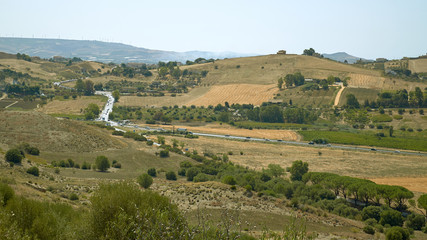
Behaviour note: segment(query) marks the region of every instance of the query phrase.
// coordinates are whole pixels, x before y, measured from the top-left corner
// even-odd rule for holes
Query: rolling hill
[[[367,61],[369,62],[374,60],[370,60],[358,57],[352,56],[345,52],[338,52],[336,53],[328,54],[326,53],[322,54],[324,57],[329,59],[341,62],[345,62],[346,59],[349,64],[352,64],[357,62],[357,60],[362,59],[363,61]]]
[[[154,50],[145,48],[141,48],[119,43],[114,43],[98,41],[80,40],[47,39],[29,38],[10,38],[2,37],[0,40],[0,51],[13,54],[20,53],[24,53],[33,56],[38,56],[42,58],[50,58],[54,56],[60,56],[69,58],[76,57],[86,60],[104,62],[126,63],[131,62],[156,63],[160,61],[175,61],[184,62],[187,60],[194,60],[201,57],[207,59],[212,58],[217,59],[248,56],[251,54],[243,54],[231,52],[215,52],[195,51],[181,52]]]

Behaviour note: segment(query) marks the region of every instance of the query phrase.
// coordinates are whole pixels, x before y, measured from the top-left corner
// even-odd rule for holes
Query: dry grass
[[[409,60],[408,67],[410,71],[418,73],[421,72],[427,72],[427,59],[425,58],[420,58],[422,59]]]
[[[48,101],[48,103],[39,108],[38,111],[48,114],[83,114],[82,110],[88,107],[88,105],[93,103],[98,105],[101,110],[104,106],[106,101],[105,97],[99,96],[82,96],[75,99],[74,101],[70,96],[70,100],[58,100]]]
[[[348,82],[348,86],[354,88],[367,88],[381,90],[396,90],[405,89],[409,91],[413,91],[417,86],[424,90],[427,85],[423,83],[413,82],[404,81],[399,79],[393,78],[388,78],[377,76],[351,73],[347,75],[351,78]]]
[[[422,156],[418,156],[378,153],[379,152],[352,151],[328,148],[305,147],[281,144],[266,143],[244,142],[212,138],[201,137],[198,139],[177,139],[186,143],[186,148],[198,150],[200,152],[209,151],[213,153],[225,153],[232,151],[233,155],[229,156],[231,162],[252,168],[258,169],[266,168],[270,164],[278,164],[285,168],[291,166],[292,162],[296,160],[300,160],[308,162],[310,171],[330,172],[345,175],[364,178],[393,177],[426,177],[427,159]],[[243,155],[238,154],[242,151]]]
[[[121,96],[119,102],[116,104],[119,106],[135,106],[148,107],[153,106],[157,107],[166,106],[170,106],[179,105],[177,106],[187,105],[188,102],[198,98],[203,95],[207,93],[210,89],[209,87],[199,87],[189,91],[188,93],[179,94],[178,93],[176,97],[172,97],[169,95],[162,97],[154,97],[146,96],[148,97],[128,96]]]
[[[89,152],[96,151],[119,148],[124,145],[120,142],[110,137],[110,134],[98,128],[91,127],[84,123],[67,120],[60,120],[42,113],[34,112],[3,111],[0,115],[0,141],[10,147],[23,142],[27,142],[43,151],[66,152]]]
[[[243,104],[248,104],[259,105],[263,102],[265,102],[273,98],[274,94],[278,92],[278,89],[276,85],[241,84],[232,84],[226,85],[214,86],[205,94],[188,102],[186,105],[206,106],[211,105],[224,104],[226,101],[230,104],[236,103]]]
[[[261,138],[274,139],[280,139],[284,140],[297,141],[302,137],[295,132],[290,130],[282,130],[260,129],[255,129],[251,130],[247,129],[239,129],[231,126],[227,124],[222,125],[215,123],[211,123],[213,124],[208,124],[204,126],[188,126],[182,125],[184,126],[174,125],[175,129],[180,128],[185,128],[189,131],[226,135],[240,136],[249,137]],[[172,127],[161,125],[157,126],[163,128],[172,130]],[[152,127],[154,125],[147,125]]]
[[[369,102],[375,101],[376,100],[378,96],[379,90],[363,88],[354,88],[348,87],[343,90],[339,102],[339,106],[342,106],[346,104],[347,100],[346,96],[349,94],[354,94],[358,100],[360,104],[363,104],[365,100],[369,100]]]
[[[338,91],[337,87],[331,87],[327,90],[315,90],[311,91],[311,90],[305,92],[301,90],[301,86],[296,88],[285,89],[279,93],[282,94],[276,98],[280,99],[284,99],[282,100],[288,103],[291,99],[294,105],[303,106],[308,107],[306,106],[319,107],[329,106],[333,104],[335,96]]]
[[[427,177],[407,178],[409,177],[390,177],[388,178],[374,178],[369,180],[371,180],[378,184],[395,185],[399,185],[404,187],[412,191],[427,193]]]

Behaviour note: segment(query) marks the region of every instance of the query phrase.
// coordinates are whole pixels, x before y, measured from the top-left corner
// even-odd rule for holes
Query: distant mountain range
[[[126,63],[131,62],[154,63],[161,61],[176,61],[185,63],[188,60],[193,61],[198,58],[213,59],[233,58],[238,57],[253,56],[257,54],[246,54],[230,52],[216,52],[196,51],[180,52],[156,50],[141,48],[119,43],[112,43],[99,41],[79,40],[46,39],[34,38],[16,38],[0,37],[0,52],[13,53],[11,54],[24,53],[31,56],[38,56],[42,58],[51,58],[54,56],[60,56],[68,58],[77,57],[86,60],[104,62]]]
[[[373,60],[366,59],[350,55],[345,52],[336,52],[338,53],[326,54],[327,53],[322,54],[324,57],[325,58],[331,59],[336,61],[343,62],[346,60],[350,64],[356,63],[358,61],[356,60],[362,59],[363,61],[372,62]]]

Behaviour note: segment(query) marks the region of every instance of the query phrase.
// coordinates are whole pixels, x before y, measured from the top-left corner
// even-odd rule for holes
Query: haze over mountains
[[[13,54],[20,53],[24,53],[33,56],[38,56],[42,58],[51,58],[54,56],[60,56],[69,58],[78,57],[84,60],[97,61],[106,63],[110,62],[121,63],[135,62],[152,63],[156,63],[160,61],[176,61],[185,63],[188,60],[193,61],[198,58],[212,59],[218,59],[255,56],[260,54],[239,53],[231,52],[217,52],[197,51],[177,52],[171,51],[155,50],[137,47],[120,43],[114,43],[98,41],[84,40],[43,39],[39,38],[20,38],[0,37],[0,52],[4,52]],[[336,61],[353,63],[361,58],[352,56],[344,52],[329,54],[323,54],[325,58],[328,58]]]
[[[35,38],[6,38],[2,37],[0,40],[0,52],[5,52],[14,54],[19,53],[24,53],[33,56],[38,56],[42,58],[50,58],[54,56],[60,56],[69,58],[78,57],[87,60],[103,62],[109,62],[122,63],[133,62],[156,63],[160,61],[175,61],[184,62],[188,60],[194,60],[200,57],[208,59],[212,58],[217,59],[240,57],[255,55],[256,54],[247,54],[231,52],[218,52],[196,51],[180,52],[156,50],[136,47],[120,43],[114,43],[98,41],[82,40],[43,39]]]

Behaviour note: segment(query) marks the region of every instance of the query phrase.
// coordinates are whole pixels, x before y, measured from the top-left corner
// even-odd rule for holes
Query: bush
[[[424,216],[417,214],[416,214],[413,213],[408,216],[406,221],[405,223],[408,228],[411,228],[415,230],[421,230],[424,226],[426,222],[426,220]]]
[[[409,240],[410,238],[410,234],[408,230],[401,227],[398,227],[396,226],[391,228],[386,231],[386,240]]]
[[[39,176],[39,169],[37,167],[33,166],[34,167],[30,167],[29,170],[28,168],[26,172],[30,174],[35,176]]]
[[[149,146],[152,146],[154,142],[150,140],[149,140],[145,143]]]
[[[113,164],[112,163],[112,167],[117,168],[121,168],[121,163],[117,162]]]
[[[189,168],[193,166],[191,162],[187,161],[184,161],[180,163],[180,167],[183,168]]]
[[[167,150],[161,150],[159,154],[161,156],[159,157],[166,158],[164,157],[169,157],[169,151]]]
[[[9,200],[13,198],[14,196],[14,192],[12,188],[8,185],[4,183],[0,182],[0,206],[5,206]]]
[[[27,148],[26,151],[28,154],[33,155],[39,155],[40,153],[39,149],[35,147],[30,146],[30,147]]]
[[[390,210],[385,210],[380,213],[380,215],[381,219],[380,219],[379,223],[384,226],[384,225],[388,224],[391,226],[402,226],[403,224],[403,220],[402,216],[400,212],[395,210],[389,209]]]
[[[147,174],[151,176],[152,177],[156,177],[157,176],[157,172],[155,168],[151,168],[147,170]]]
[[[195,168],[196,167],[192,167],[188,169],[187,168],[186,173],[187,181],[193,181],[194,177],[200,172],[199,169]]]
[[[148,174],[145,173],[139,176],[138,177],[137,181],[141,187],[146,188],[144,189],[148,189],[151,186],[153,182],[153,178]]]
[[[77,194],[75,193],[71,193],[69,197],[70,200],[73,201],[80,199],[79,198]]]
[[[235,185],[236,184],[236,180],[235,179],[233,176],[228,176],[230,175],[223,177],[222,182],[225,184],[231,185]]]
[[[186,176],[186,169],[184,168],[180,168],[178,171],[178,175],[182,176]]]
[[[375,229],[371,226],[367,225],[369,226],[365,226],[363,229],[364,232],[371,235],[375,234]]]
[[[175,172],[171,171],[166,173],[166,178],[167,180],[171,180],[175,181],[177,180],[177,176],[176,176]]]
[[[99,171],[104,172],[110,167],[110,164],[108,158],[104,156],[98,156],[96,159],[95,163],[96,167]]]
[[[86,170],[90,170],[91,169],[91,165],[85,161],[84,161],[81,167],[81,169]]]
[[[23,158],[22,152],[15,148],[7,151],[5,155],[5,160],[9,162],[20,164]]]
[[[193,179],[194,182],[205,182],[210,180],[208,179],[210,179],[208,175],[204,173],[198,173]]]
[[[363,220],[374,219],[378,222],[379,221],[381,217],[380,218],[381,211],[382,211],[380,207],[376,206],[370,206],[363,208],[363,209],[361,213],[362,219]]]

